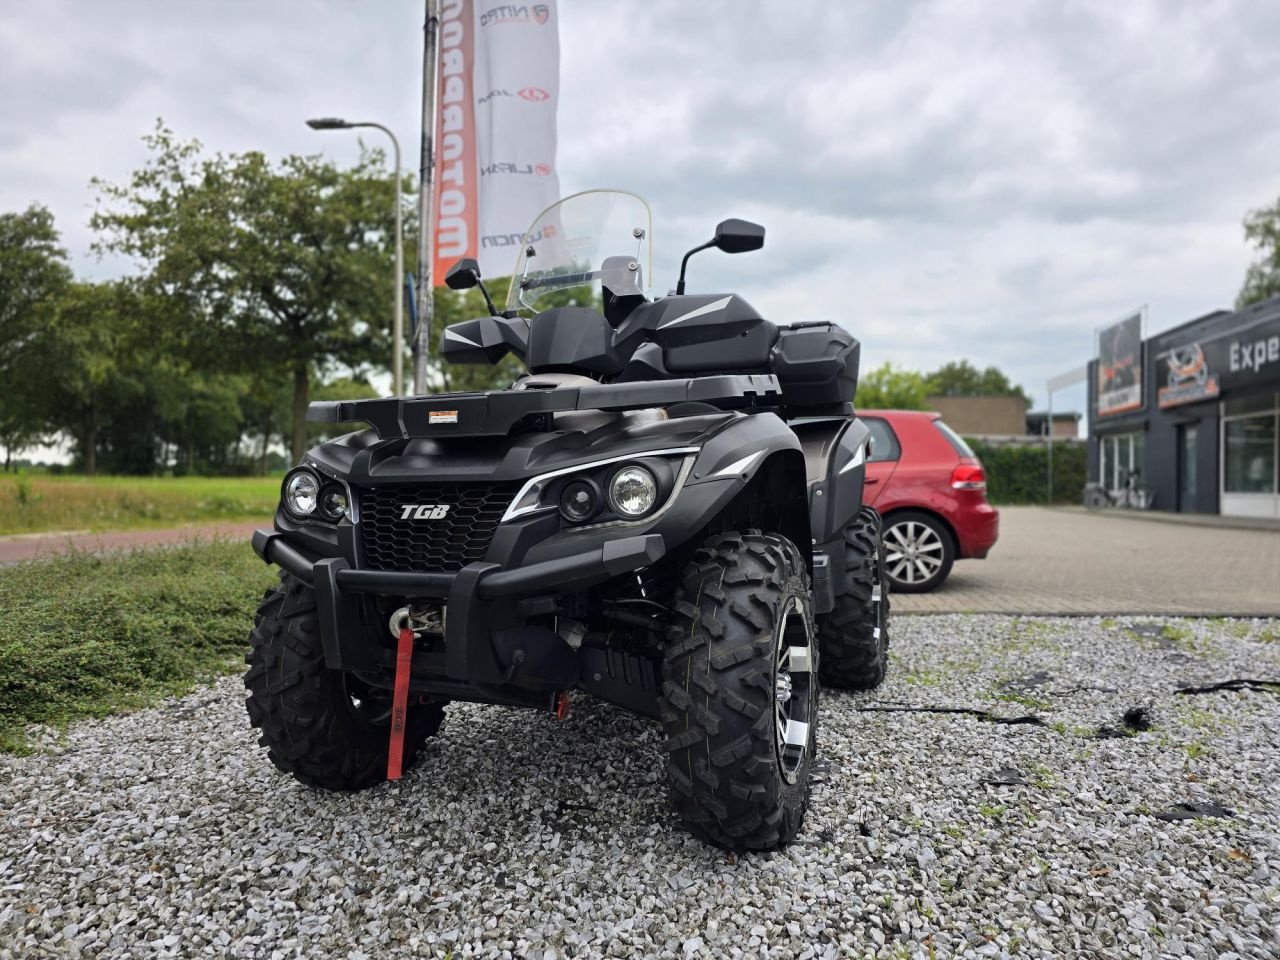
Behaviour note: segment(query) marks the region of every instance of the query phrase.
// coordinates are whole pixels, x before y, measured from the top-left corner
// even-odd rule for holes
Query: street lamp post
[[[373,122],[351,122],[338,118],[313,118],[305,122],[313,130],[329,130],[363,128],[376,128],[387,134],[393,145],[395,182],[395,262],[393,339],[394,345],[392,361],[393,393],[397,396],[403,395],[403,294],[401,289],[404,279],[401,182],[401,155],[399,143],[393,132],[384,125]]]

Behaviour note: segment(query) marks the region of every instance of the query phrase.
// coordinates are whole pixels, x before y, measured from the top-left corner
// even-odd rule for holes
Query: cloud
[[[1088,359],[1095,327],[1147,302],[1153,332],[1232,301],[1249,257],[1239,224],[1244,212],[1280,196],[1280,129],[1272,122],[1280,60],[1280,6],[1247,2],[980,2],[796,3],[560,0],[562,67],[559,170],[564,191],[604,185],[637,190],[655,206],[658,289],[673,283],[680,255],[727,215],[755,218],[769,227],[765,251],[736,257],[706,251],[690,263],[690,289],[736,289],[777,321],[836,318],[864,341],[863,363],[896,362],[924,369],[958,357],[1000,366],[1042,399],[1045,378]],[[82,271],[108,273],[121,267],[88,258],[89,177],[121,181],[146,158],[139,139],[160,115],[180,134],[222,151],[317,152],[354,160],[357,139],[348,133],[315,134],[301,126],[305,116],[332,114],[381,120],[399,132],[409,168],[417,164],[422,4],[293,0],[286,4],[58,0],[6,6],[0,16],[0,84],[10,95],[0,122],[0,208],[50,204]]]

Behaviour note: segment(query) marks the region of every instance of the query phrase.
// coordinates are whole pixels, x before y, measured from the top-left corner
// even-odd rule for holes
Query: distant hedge
[[[997,505],[1047,504],[1047,447],[1042,444],[992,445],[969,437],[968,442],[985,467],[988,486],[988,498]],[[1054,503],[1079,505],[1087,476],[1086,445],[1081,443],[1055,443],[1053,449],[1054,480],[1053,485]]]

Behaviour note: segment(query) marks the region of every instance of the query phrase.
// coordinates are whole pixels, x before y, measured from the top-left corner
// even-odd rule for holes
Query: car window
[[[898,441],[892,429],[886,421],[881,418],[863,418],[871,433],[871,444],[868,462],[895,461],[901,457],[901,449]]]
[[[940,419],[932,421],[934,425],[946,439],[959,456],[969,458],[975,458],[975,454],[963,438]]]

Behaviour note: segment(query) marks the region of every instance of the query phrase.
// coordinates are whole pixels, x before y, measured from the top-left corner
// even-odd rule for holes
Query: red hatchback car
[[[858,416],[865,421],[873,434],[866,472],[865,501],[883,516],[886,571],[893,590],[905,592],[926,592],[944,583],[956,559],[985,558],[998,537],[998,512],[986,499],[986,477],[981,463],[963,439],[932,412],[880,410],[858,410]]]

